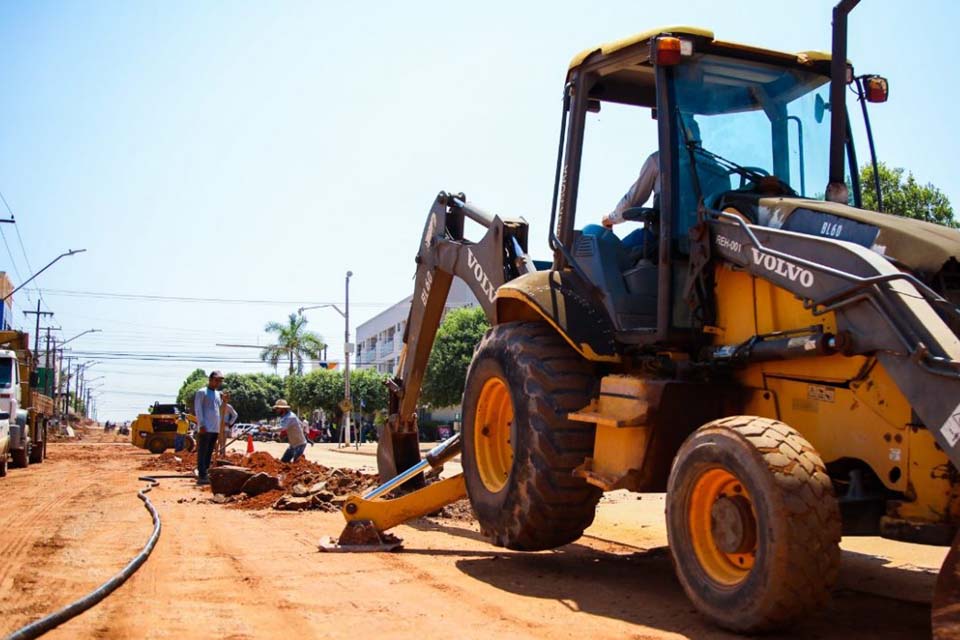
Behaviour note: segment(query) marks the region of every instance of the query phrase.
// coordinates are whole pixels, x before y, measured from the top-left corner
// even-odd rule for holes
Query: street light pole
[[[86,251],[86,249],[81,249],[79,250],[71,250],[58,256],[28,279],[12,291],[5,296],[4,296],[2,301],[5,301],[37,277],[55,263],[64,257],[71,256]]]
[[[347,271],[345,279],[345,310],[344,314],[345,324],[345,340],[344,344],[345,356],[345,370],[344,374],[345,392],[345,403],[348,408],[344,413],[345,417],[345,434],[347,439],[346,443],[348,447],[350,443],[350,436],[352,409],[351,400],[350,377],[350,350],[349,303],[349,286],[352,275],[352,271]],[[358,432],[357,437],[357,448],[359,448],[360,438]]]
[[[350,411],[344,411],[344,421],[341,433],[348,447],[350,443],[351,411],[350,366],[350,351],[351,353],[349,318],[349,287],[350,279],[353,275],[352,271],[347,271],[345,279],[345,309],[341,310],[337,305],[329,303],[307,307],[298,308],[298,314],[302,315],[305,310],[324,308],[332,308],[340,314],[345,320],[344,342],[344,353],[345,357],[344,364],[345,406],[350,407]],[[358,432],[356,442],[357,448],[359,448],[360,436]]]

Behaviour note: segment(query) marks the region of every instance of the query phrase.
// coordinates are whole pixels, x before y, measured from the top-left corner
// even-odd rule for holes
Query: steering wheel
[[[654,225],[659,219],[659,213],[658,209],[649,207],[630,207],[623,212],[623,216],[624,220],[629,221],[642,222],[648,225]]]
[[[788,184],[762,167],[748,166],[736,167],[728,169],[726,173],[728,177],[735,174],[740,175],[740,183],[737,190],[743,190],[752,183],[754,191],[760,191],[761,183],[775,181],[777,189],[780,193],[779,195],[785,195],[796,196],[797,194]]]
[[[726,170],[726,178],[737,174],[740,178],[738,189],[744,189],[749,182],[758,183],[760,179],[770,176],[770,173],[765,169],[761,167],[747,166],[742,167],[732,167]]]

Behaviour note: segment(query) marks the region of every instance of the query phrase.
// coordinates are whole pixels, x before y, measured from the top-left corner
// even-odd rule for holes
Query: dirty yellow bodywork
[[[960,521],[960,502],[953,485],[951,464],[926,428],[914,422],[911,406],[876,357],[836,355],[751,363],[738,369],[734,377],[744,391],[740,412],[744,414],[780,420],[798,430],[814,447],[827,465],[848,460],[866,463],[886,488],[903,495],[903,500],[889,502],[888,517],[917,523],[950,524]],[[570,414],[570,419],[597,424],[594,453],[575,473],[605,490],[634,487],[631,480],[643,465],[651,434],[645,425],[646,409],[644,376],[625,373],[604,376],[599,397],[583,410]],[[717,311],[716,326],[709,328],[716,345],[739,345],[754,336],[773,332],[816,328],[826,333],[836,333],[836,320],[832,312],[816,316],[790,293],[738,269],[722,265],[715,272]]]
[[[154,435],[159,435],[165,438],[168,447],[173,448],[174,435],[187,435],[190,431],[190,424],[198,422],[196,417],[191,415],[180,416],[171,415],[140,414],[131,424],[131,444],[140,448],[147,449],[147,444]],[[155,419],[167,424],[175,422],[175,430],[169,430],[159,431],[155,429]]]
[[[570,62],[569,67],[570,72],[578,68],[590,57],[595,54],[607,56],[614,54],[622,50],[639,45],[643,45],[661,34],[670,34],[676,36],[685,36],[705,39],[716,45],[730,50],[783,59],[785,61],[795,61],[800,63],[829,61],[831,57],[830,53],[819,51],[789,52],[768,49],[740,43],[717,40],[713,31],[693,26],[665,26],[648,30],[617,40],[584,50],[575,55]]]

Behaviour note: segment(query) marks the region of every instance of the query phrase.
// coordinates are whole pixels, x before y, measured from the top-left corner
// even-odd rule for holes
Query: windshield
[[[675,96],[681,124],[678,140],[681,164],[690,157],[688,147],[701,147],[705,152],[693,154],[703,195],[711,206],[710,197],[719,191],[744,187],[764,175],[774,175],[790,190],[801,196],[822,199],[828,181],[830,130],[829,77],[801,70],[726,57],[704,55],[697,60],[677,67],[675,73]],[[693,194],[689,164],[680,171],[681,212],[696,209],[696,202],[686,202],[683,194]],[[730,178],[726,181],[717,178],[718,173]]]
[[[9,357],[0,357],[0,388],[11,388],[13,381],[13,359]]]

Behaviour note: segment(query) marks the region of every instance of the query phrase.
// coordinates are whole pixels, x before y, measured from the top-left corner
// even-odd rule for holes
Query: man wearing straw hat
[[[300,420],[284,399],[279,399],[272,408],[280,415],[279,426],[287,432],[288,447],[281,457],[281,461],[286,463],[295,461],[303,455],[306,445],[306,440]]]

